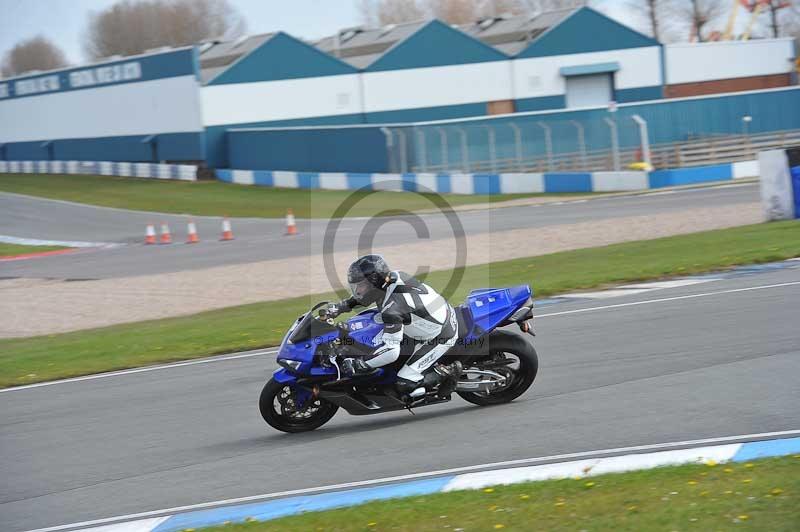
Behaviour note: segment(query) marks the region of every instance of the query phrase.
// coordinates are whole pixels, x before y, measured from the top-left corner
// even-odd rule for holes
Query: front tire
[[[489,353],[488,358],[510,355],[519,361],[519,367],[515,369],[513,381],[505,388],[496,392],[483,393],[469,392],[456,392],[460,397],[469,402],[480,406],[484,406],[508,403],[520,396],[533,384],[538,372],[538,356],[534,347],[524,336],[507,331],[495,331],[489,337]]]
[[[265,384],[260,396],[259,406],[262,417],[269,425],[278,430],[289,433],[296,433],[314,430],[329,421],[337,412],[338,406],[319,398],[311,401],[300,410],[294,409],[294,389],[290,386],[271,379]]]

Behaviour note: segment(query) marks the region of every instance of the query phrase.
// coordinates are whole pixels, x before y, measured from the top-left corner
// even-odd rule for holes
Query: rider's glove
[[[365,363],[362,358],[347,358],[342,361],[341,366],[342,373],[346,376],[353,376],[362,373],[367,373],[372,371],[372,368]]]

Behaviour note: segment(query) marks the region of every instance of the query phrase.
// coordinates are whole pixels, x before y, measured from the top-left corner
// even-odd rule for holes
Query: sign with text
[[[152,80],[187,75],[197,75],[197,63],[194,49],[188,48],[155,54],[133,57],[82,68],[70,69],[38,75],[33,75],[0,82],[0,100],[75,90],[86,89],[123,83]]]

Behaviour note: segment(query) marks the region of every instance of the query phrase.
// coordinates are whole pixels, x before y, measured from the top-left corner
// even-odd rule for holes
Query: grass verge
[[[800,455],[789,457],[759,460],[747,464],[687,465],[577,479],[537,482],[384,501],[344,509],[308,513],[261,523],[254,522],[201,529],[205,532],[318,531],[449,531],[462,532],[503,530],[516,531],[545,530],[550,532],[587,530],[643,531],[698,530],[757,530],[784,531],[796,530],[800,519]]]
[[[0,257],[7,257],[32,253],[36,253],[60,250],[68,248],[61,246],[34,246],[0,243]]]
[[[0,340],[0,388],[60,378],[199,357],[278,344],[291,319],[303,312],[314,302],[335,297],[335,295],[318,295],[232,307],[183,317],[133,323],[77,332],[29,338]],[[800,221],[756,225],[558,253],[536,257],[512,260],[465,268],[459,287],[449,299],[455,303],[462,301],[470,289],[488,286],[501,286],[530,283],[539,297],[625,282],[655,279],[673,275],[699,273],[744,264],[775,261],[800,256]],[[441,290],[447,283],[452,271],[430,273],[426,281]]]
[[[330,218],[352,192],[287,189],[238,185],[215,181],[184,182],[105,176],[7,174],[0,176],[0,191],[16,193],[110,207],[167,213],[222,216],[279,218],[285,216],[287,208],[292,208],[295,215],[304,218]],[[386,206],[390,205],[393,210],[417,211],[437,208],[425,194],[393,192],[355,193],[359,201],[346,216],[372,216],[386,214]],[[451,195],[443,195],[451,206],[503,201],[525,197],[543,196],[543,194],[473,195]]]

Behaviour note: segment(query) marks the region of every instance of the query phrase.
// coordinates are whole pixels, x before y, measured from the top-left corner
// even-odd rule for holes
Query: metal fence
[[[649,123],[635,114],[628,122],[605,118],[606,137],[599,139],[595,133],[593,145],[587,142],[587,128],[598,129],[598,125],[571,121],[567,123],[537,122],[534,127],[512,121],[502,125],[456,126],[428,128],[412,127],[385,127],[391,172],[461,172],[465,173],[536,172],[616,171],[644,163],[656,168],[676,168],[755,159],[759,150],[788,147],[800,143],[800,130],[793,130],[754,134],[744,133],[697,136],[685,141],[650,145]]]
[[[386,141],[389,165],[392,172],[459,172],[470,173],[591,171],[626,169],[633,163],[648,163],[657,168],[692,166],[750,159],[754,158],[758,150],[797,144],[800,140],[800,114],[792,111],[798,103],[799,91],[738,95],[620,107],[616,112],[600,109],[531,114],[382,128]]]

